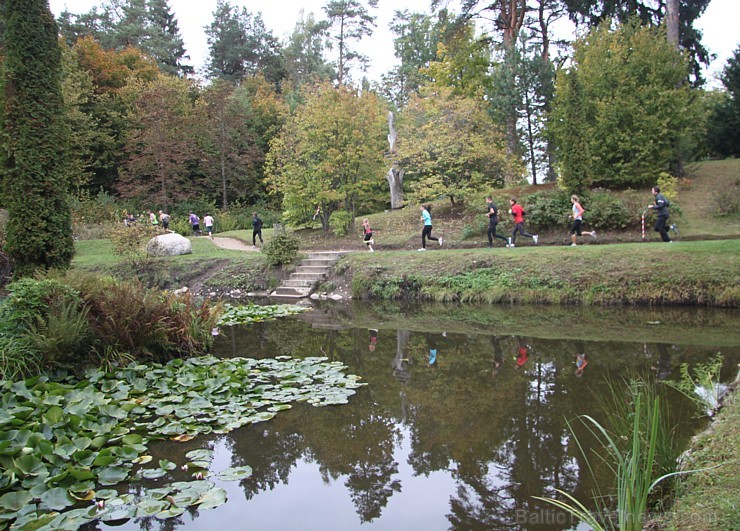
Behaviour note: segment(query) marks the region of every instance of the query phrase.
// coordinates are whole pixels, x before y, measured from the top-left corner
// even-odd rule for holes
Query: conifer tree
[[[67,137],[64,119],[61,86],[61,52],[57,41],[58,29],[46,0],[5,0],[5,17],[6,23],[5,46],[6,54],[3,73],[4,107],[2,129],[3,139],[0,154],[4,202],[9,214],[6,250],[14,261],[17,273],[26,274],[41,268],[67,268],[74,254],[71,226],[71,215],[65,196],[64,147]]]

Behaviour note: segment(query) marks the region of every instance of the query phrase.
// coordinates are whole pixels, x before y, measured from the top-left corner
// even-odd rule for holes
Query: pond
[[[740,356],[738,312],[701,309],[564,308],[536,307],[371,304],[358,303],[320,306],[298,316],[242,327],[225,327],[216,343],[218,357],[321,356],[347,364],[349,373],[361,376],[365,384],[346,404],[317,408],[302,403],[266,422],[240,428],[225,435],[202,436],[186,443],[152,443],[152,453],[179,464],[190,450],[206,447],[214,451],[213,470],[249,465],[254,474],[238,482],[215,482],[227,491],[228,503],[209,511],[192,508],[174,520],[136,519],[122,524],[123,529],[294,529],[311,530],[384,529],[573,529],[578,523],[532,496],[550,496],[559,488],[586,502],[595,483],[566,423],[584,413],[602,419],[603,403],[610,398],[609,388],[636,374],[650,374],[659,380],[678,379],[681,364],[704,362],[721,351],[724,379],[733,379]],[[673,391],[668,394],[677,437],[684,442],[705,424],[689,401]],[[102,522],[88,528],[108,528]]]

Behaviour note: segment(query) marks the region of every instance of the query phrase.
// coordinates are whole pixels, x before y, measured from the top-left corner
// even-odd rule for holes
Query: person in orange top
[[[515,226],[512,232],[510,247],[515,247],[516,237],[517,233],[519,233],[523,236],[528,237],[533,239],[535,246],[538,242],[538,235],[531,234],[525,231],[524,226],[524,210],[517,202],[516,198],[511,198],[510,203],[511,207],[509,213],[513,216],[514,220]]]

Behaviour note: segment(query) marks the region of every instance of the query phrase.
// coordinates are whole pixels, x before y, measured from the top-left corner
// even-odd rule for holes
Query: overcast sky
[[[710,79],[722,70],[727,60],[740,42],[740,33],[737,22],[740,18],[740,0],[711,0],[707,9],[696,25],[703,31],[703,43],[711,53],[717,54],[717,58],[710,66],[706,76]],[[402,6],[413,12],[428,12],[430,0],[379,0],[377,9],[370,12],[377,16],[377,27],[371,40],[365,40],[362,45],[362,52],[371,58],[371,66],[367,73],[370,79],[377,80],[394,65],[393,36],[388,27],[395,10]],[[203,67],[209,53],[204,27],[211,23],[217,0],[170,0],[169,3],[176,17],[191,63],[199,72]],[[261,12],[266,26],[277,37],[284,40],[294,27],[301,8],[307,14],[312,11],[318,20],[324,16],[323,7],[328,0],[231,0],[232,5],[245,7],[252,13]],[[103,0],[50,0],[50,8],[56,17],[66,8],[76,14],[87,12],[94,6],[103,4]]]

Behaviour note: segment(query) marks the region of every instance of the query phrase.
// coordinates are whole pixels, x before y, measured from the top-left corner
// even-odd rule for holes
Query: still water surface
[[[228,503],[211,511],[190,510],[178,519],[129,521],[123,529],[273,530],[424,529],[576,529],[577,523],[531,496],[550,496],[559,488],[586,502],[595,483],[565,422],[585,413],[602,419],[602,398],[608,398],[608,380],[616,385],[633,374],[650,374],[660,380],[678,378],[681,363],[696,364],[722,351],[726,379],[733,378],[740,358],[739,314],[735,311],[504,307],[368,305],[322,306],[294,318],[224,330],[216,343],[217,355],[225,357],[322,356],[344,364],[367,383],[346,405],[317,408],[301,404],[267,422],[241,428],[226,435],[202,437],[188,443],[160,443],[152,446],[152,453],[180,463],[191,449],[207,447],[215,450],[214,472],[232,466],[251,465],[255,474],[240,482],[214,482],[228,491]],[[671,417],[683,441],[704,425],[688,401],[671,392]]]

